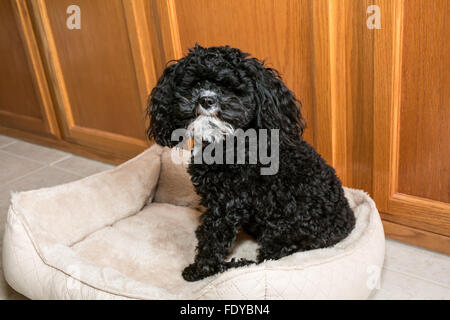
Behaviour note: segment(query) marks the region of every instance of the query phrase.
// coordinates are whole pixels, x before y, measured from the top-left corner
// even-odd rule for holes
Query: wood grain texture
[[[305,139],[314,144],[314,110],[311,37],[312,30],[311,9],[311,1],[296,1],[256,0],[242,1],[238,0],[220,1],[198,0],[174,0],[174,6],[180,42],[183,53],[196,43],[205,46],[229,45],[250,53],[259,59],[266,60],[268,65],[277,69],[281,72],[284,81],[302,102],[303,106],[302,112],[307,121],[308,128],[305,132]]]
[[[373,141],[373,35],[375,31],[367,29],[365,11],[374,1],[355,1],[349,0],[337,2],[320,0],[312,2],[314,60],[314,89],[316,130],[315,134],[317,150],[336,168],[338,174],[345,185],[365,190],[372,195]]]
[[[421,81],[410,83],[410,74],[418,73],[423,74],[423,68],[433,70],[440,67],[441,61],[437,59],[428,60],[433,56],[427,53],[423,56],[424,51],[407,51],[410,44],[415,41],[424,42],[421,23],[408,25],[408,29],[416,29],[413,33],[415,38],[406,40],[413,35],[407,34],[405,20],[407,19],[405,9],[406,1],[398,0],[394,2],[386,1],[376,1],[382,10],[383,20],[383,29],[375,33],[374,54],[374,165],[373,183],[374,198],[380,211],[384,212],[383,219],[442,235],[450,236],[450,203],[438,201],[422,193],[418,196],[412,190],[422,190],[422,183],[437,185],[439,189],[448,185],[449,174],[438,165],[428,169],[432,171],[439,170],[438,175],[417,169],[421,167],[421,156],[409,156],[408,161],[403,161],[407,156],[418,152],[416,148],[422,143],[435,144],[434,154],[430,151],[425,157],[432,158],[439,163],[446,161],[443,152],[436,152],[439,145],[449,146],[449,137],[444,135],[437,138],[433,125],[444,126],[440,123],[448,123],[447,119],[440,118],[439,111],[430,116],[436,123],[410,116],[405,118],[410,107],[405,104],[405,96],[429,96],[431,88]],[[422,177],[422,181],[412,179],[405,171],[409,167],[416,168],[416,174]],[[444,42],[446,31],[434,34],[434,43],[440,46],[443,41],[436,41],[440,36]],[[419,115],[428,112],[421,105],[415,104],[414,113]],[[405,178],[410,184],[407,194],[401,186]],[[407,10],[417,10],[414,15],[424,15],[419,6]],[[418,137],[417,133],[420,126],[425,137]],[[429,11],[428,18],[440,22],[439,18],[431,16]],[[405,136],[405,131],[416,133],[410,137]],[[426,141],[434,135],[438,142]],[[440,99],[440,107],[449,108]],[[443,90],[439,90],[439,94],[445,94]],[[414,59],[405,56],[414,55]],[[431,132],[426,134],[425,128]],[[424,177],[427,173],[432,177]],[[428,24],[434,23],[429,19]],[[417,103],[410,100],[410,104]],[[445,14],[444,10],[439,14]]]
[[[142,109],[136,78],[134,72],[133,59],[128,37],[126,23],[121,1],[117,0],[110,0],[108,5],[104,5],[103,1],[74,1],[49,0],[45,2],[50,25],[54,38],[55,44],[61,67],[75,124],[85,127],[92,128],[139,138],[143,137],[143,126],[136,118]],[[80,5],[83,25],[80,30],[69,30],[66,26],[66,8],[72,4]]]
[[[373,140],[374,144],[373,155],[373,195],[378,208],[384,212],[389,212],[389,203],[392,193],[390,189],[391,181],[392,131],[392,120],[394,112],[393,103],[394,71],[394,65],[400,63],[394,60],[394,47],[397,51],[401,49],[399,43],[394,44],[395,33],[400,34],[399,25],[395,25],[395,18],[401,19],[397,9],[402,5],[398,1],[394,2],[386,0],[384,1],[374,1],[381,9],[381,15],[384,17],[383,22],[383,28],[374,34],[374,94],[373,110],[374,136]]]
[[[155,61],[153,54],[153,48],[149,31],[149,22],[148,18],[149,10],[146,0],[123,0],[123,6],[125,14],[130,44],[133,56],[134,66],[135,72],[138,80],[137,83],[139,87],[140,97],[140,103],[143,109],[146,109],[148,95],[156,84],[157,80]]]
[[[330,57],[330,82],[331,96],[329,108],[331,109],[332,159],[331,163],[334,167],[343,184],[348,186],[347,167],[347,96],[346,92],[348,71],[347,73],[346,48],[346,20],[345,15],[347,11],[347,2],[330,1],[329,4],[329,21]],[[326,131],[327,128],[318,127],[317,131]],[[321,110],[317,107],[317,113],[319,114]]]
[[[401,73],[402,83],[399,121],[400,125],[399,138],[399,160],[397,190],[402,193],[443,202],[450,203],[450,53],[450,2],[445,0],[424,1],[416,0],[409,0],[404,3],[402,68]]]
[[[55,137],[59,137],[59,131],[49,90],[47,84],[40,54],[31,21],[28,8],[24,0],[7,0],[0,3],[0,46],[0,75],[0,124]]]
[[[367,161],[368,157],[361,157],[360,148],[362,145],[364,150],[370,152],[372,145],[370,139],[371,128],[364,125],[371,122],[372,118],[367,122],[367,114],[372,114],[366,109],[371,109],[371,96],[366,94],[373,84],[370,78],[372,71],[370,62],[373,56],[368,50],[372,49],[370,33],[364,28],[364,16],[359,14],[365,10],[365,1],[328,1],[320,0],[312,2],[313,35],[314,87],[316,131],[315,138],[317,150],[333,165],[342,181],[345,185],[362,188],[370,192],[370,188],[364,188],[368,186],[367,173],[364,178],[364,184],[359,179],[359,171],[354,172],[353,167],[358,171],[360,161],[364,161],[363,165],[370,170],[371,163]],[[352,152],[356,148],[358,153]],[[367,49],[363,47],[368,44]]]
[[[443,235],[450,236],[450,204],[405,194],[396,193],[389,198],[389,207],[390,211],[385,215],[385,219],[394,222],[402,223],[407,225]]]
[[[314,144],[317,150],[329,163],[333,165],[333,133],[331,129],[333,121],[332,106],[331,64],[330,57],[330,51],[332,50],[330,38],[330,13],[329,2],[325,0],[320,0],[311,2],[312,29],[313,31],[312,43],[314,67],[313,75],[314,107],[314,127],[316,131],[314,135]]]
[[[0,58],[2,62],[0,65],[2,77],[0,77],[0,109],[3,111],[12,112],[29,117],[41,119],[41,113],[39,107],[39,100],[32,82],[32,71],[28,64],[27,55],[21,38],[20,31],[15,18],[14,5],[12,1],[2,1],[0,4],[0,31],[1,43]],[[22,78],[17,77],[16,74],[22,74]]]
[[[346,136],[342,138],[346,139],[346,184],[353,188],[362,189],[372,195],[373,157],[373,96],[374,84],[373,80],[374,70],[373,50],[374,34],[379,30],[369,30],[366,25],[367,15],[363,14],[373,2],[372,0],[359,1],[347,0],[344,17],[345,21],[345,38],[340,44],[345,50],[345,70],[346,114]]]
[[[151,0],[146,1],[150,18],[149,25],[149,32],[152,43],[156,44],[152,47],[155,61],[156,72],[158,76],[161,75],[169,61],[180,58],[182,56],[182,52],[179,34],[179,30],[175,4],[173,0]]]
[[[417,246],[430,250],[436,251],[450,255],[450,238],[448,237],[414,228],[397,223],[393,223],[385,220],[383,220],[383,226],[386,237],[402,242],[405,242]]]

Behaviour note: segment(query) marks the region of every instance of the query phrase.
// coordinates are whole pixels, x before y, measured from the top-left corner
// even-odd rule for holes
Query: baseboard
[[[0,126],[0,134],[6,135],[15,138],[29,142],[57,149],[85,157],[116,165],[122,163],[135,156],[136,155],[126,155],[98,150],[93,148],[49,137],[23,131],[11,128]]]
[[[382,220],[385,233],[386,237],[395,240],[413,245],[434,251],[450,255],[450,238],[442,235],[426,231],[395,223],[386,220]]]

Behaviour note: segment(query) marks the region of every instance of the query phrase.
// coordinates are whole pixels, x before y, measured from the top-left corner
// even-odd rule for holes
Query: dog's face
[[[219,82],[214,82],[211,80],[198,79],[186,96],[181,96],[176,106],[180,113],[186,115],[186,121],[183,127],[187,127],[187,134],[203,140],[209,142],[217,141],[227,135],[231,135],[236,128],[248,128],[255,116],[255,106],[252,102],[252,96],[245,92],[235,92],[232,87]]]
[[[189,51],[188,55],[167,67],[150,96],[147,112],[150,117],[150,125],[148,129],[149,138],[154,138],[157,143],[164,146],[175,146],[179,141],[172,141],[172,132],[176,129],[187,129],[187,133],[208,142],[213,142],[233,133],[237,129],[280,129],[280,138],[299,140],[304,126],[299,111],[300,104],[290,90],[285,87],[278,74],[274,69],[264,67],[264,63],[254,58],[249,58],[249,54],[227,46],[221,47],[204,48],[197,45]]]

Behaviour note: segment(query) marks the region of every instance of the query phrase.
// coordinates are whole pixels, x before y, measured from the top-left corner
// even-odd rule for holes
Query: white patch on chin
[[[195,141],[201,141],[216,142],[222,140],[225,136],[233,134],[234,128],[229,124],[215,117],[207,115],[200,115],[191,123],[190,123],[187,129],[188,138],[194,138]]]

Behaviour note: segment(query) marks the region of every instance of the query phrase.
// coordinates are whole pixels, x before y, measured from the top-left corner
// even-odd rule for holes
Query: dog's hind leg
[[[311,243],[314,243],[306,236],[296,236],[298,237],[288,236],[293,233],[289,230],[278,230],[266,229],[264,233],[258,239],[259,248],[258,249],[257,259],[257,263],[260,263],[266,260],[277,260],[283,257],[287,256],[296,252],[312,249]]]

